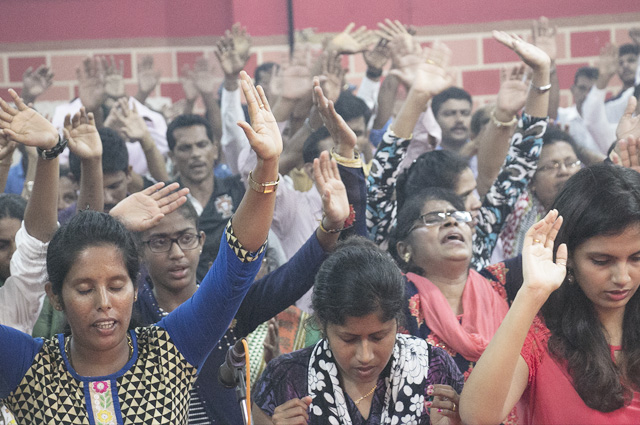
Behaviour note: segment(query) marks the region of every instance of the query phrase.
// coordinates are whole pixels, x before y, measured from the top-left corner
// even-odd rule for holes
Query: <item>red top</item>
[[[572,385],[572,380],[565,365],[558,364],[549,354],[547,342],[550,336],[550,332],[541,319],[536,317],[527,336],[521,353],[529,368],[529,383],[517,407],[521,424],[640,424],[640,393],[634,392],[632,404],[608,413],[604,413],[586,406]],[[612,359],[614,351],[621,348],[611,346]]]

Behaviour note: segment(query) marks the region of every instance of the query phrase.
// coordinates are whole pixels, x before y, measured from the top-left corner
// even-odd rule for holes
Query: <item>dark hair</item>
[[[274,71],[274,67],[276,70],[280,67],[277,63],[273,62],[265,62],[255,68],[254,76],[255,84],[256,86],[262,83],[260,79],[260,72],[264,72],[268,73]]]
[[[328,130],[324,125],[317,130],[312,133],[304,142],[302,154],[303,154],[303,161],[306,163],[312,163],[314,159],[319,157],[321,152],[320,150],[319,143],[327,138],[331,137],[331,136]]]
[[[384,322],[396,318],[400,318],[405,301],[403,276],[391,257],[366,238],[355,236],[338,243],[335,251],[322,264],[316,276],[312,300],[315,322],[323,330],[329,323],[342,325],[348,317],[360,317],[373,313],[380,313],[379,319]]]
[[[489,123],[490,119],[490,113],[489,111],[490,105],[486,105],[480,108],[479,108],[473,113],[471,118],[470,129],[472,138],[477,137],[485,126]]]
[[[461,100],[465,100],[472,104],[472,100],[471,96],[468,92],[461,88],[455,87],[451,87],[438,94],[432,98],[431,106],[433,113],[436,118],[442,104],[451,99]]]
[[[587,406],[603,412],[613,411],[628,403],[633,395],[627,384],[640,389],[640,296],[637,292],[628,302],[624,314],[622,343],[624,358],[619,366],[612,361],[602,324],[598,320],[593,304],[584,293],[577,282],[572,284],[565,278],[559,289],[551,294],[541,311],[551,334],[548,345],[550,353],[557,358],[567,362],[574,387]],[[563,224],[555,241],[555,248],[565,242],[570,254],[590,238],[602,235],[618,235],[631,226],[640,224],[640,174],[630,169],[606,164],[597,164],[581,170],[569,179],[557,197],[553,206],[563,218]]]
[[[414,224],[420,217],[425,203],[429,201],[444,201],[448,202],[455,208],[461,211],[465,210],[464,202],[461,197],[451,190],[437,187],[430,187],[417,192],[411,196],[398,211],[397,221],[395,226],[390,233],[388,249],[392,256],[400,266],[403,272],[413,272],[417,274],[424,275],[424,270],[410,263],[405,262],[398,253],[396,247],[397,243],[406,239],[410,235],[410,230]]]
[[[594,67],[590,67],[586,66],[587,67],[582,67],[577,70],[574,76],[574,84],[578,84],[577,83],[579,77],[583,77],[594,80],[598,79],[599,75],[599,71],[598,68]]]
[[[187,220],[192,222],[196,225],[196,229],[199,230],[199,217],[197,212],[195,208],[188,198],[184,204],[177,208],[174,212],[179,214]]]
[[[640,46],[637,45],[632,43],[628,43],[620,46],[619,49],[618,55],[621,56],[629,54],[638,55],[640,55]]]
[[[435,150],[437,151],[426,152],[419,156],[408,169],[401,173],[396,182],[396,193],[398,209],[402,208],[406,198],[412,193],[416,193],[425,188],[432,187],[438,187],[455,191],[457,186],[460,175],[464,170],[469,168],[468,161],[463,157],[455,152],[443,150]]]
[[[363,117],[365,125],[366,127],[371,117],[371,111],[365,102],[360,98],[356,96],[350,91],[346,90],[341,93],[335,104],[335,110],[344,120],[346,122],[350,121],[359,117]]]
[[[102,142],[102,165],[103,173],[112,173],[120,171],[127,173],[129,172],[129,158],[125,140],[115,130],[105,127],[98,130],[99,135]],[[69,153],[69,167],[74,177],[79,181],[81,174],[81,159],[72,152]]]
[[[168,126],[166,136],[168,146],[171,151],[175,148],[176,142],[174,135],[174,131],[179,128],[201,125],[205,127],[207,138],[213,143],[215,144],[212,126],[208,120],[202,116],[194,114],[183,114],[175,118]]]
[[[572,136],[568,133],[564,131],[557,127],[552,126],[548,126],[543,136],[543,146],[555,144],[556,142],[561,141],[568,143],[573,149],[577,153],[576,143]]]
[[[27,201],[19,195],[15,194],[5,193],[0,193],[0,219],[5,218],[12,218],[17,219],[21,221],[24,220],[24,213],[27,205]]]
[[[129,276],[135,288],[140,264],[133,236],[120,222],[108,214],[89,210],[84,210],[73,217],[68,223],[57,230],[49,244],[47,252],[47,269],[48,279],[51,283],[53,293],[57,295],[61,294],[64,281],[67,275],[80,253],[88,247],[111,245],[120,251]]]

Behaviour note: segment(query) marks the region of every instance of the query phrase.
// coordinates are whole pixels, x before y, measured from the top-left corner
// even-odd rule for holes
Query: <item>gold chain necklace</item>
[[[354,403],[356,406],[364,399],[368,397],[373,394],[377,387],[377,383],[368,393],[360,397],[358,400],[354,401]]]
[[[70,350],[70,346],[71,336],[67,336],[65,339],[65,351],[68,361],[72,366],[72,362]],[[128,360],[130,360],[133,354],[133,348],[132,341],[131,337],[129,333],[127,333],[127,338],[129,349],[129,355]]]

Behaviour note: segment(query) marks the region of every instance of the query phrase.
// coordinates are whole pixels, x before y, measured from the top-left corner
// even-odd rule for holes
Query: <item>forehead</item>
[[[421,213],[425,214],[433,212],[452,211],[456,210],[451,203],[443,200],[428,200],[423,206]]]
[[[126,179],[126,173],[123,171],[118,171],[114,172],[104,173],[103,178],[103,186],[106,187],[110,186],[117,183],[120,183]]]
[[[190,144],[199,142],[205,140],[212,142],[207,135],[206,128],[202,125],[193,125],[191,126],[178,128],[173,131],[173,135],[176,141],[176,146],[183,144]]]
[[[581,75],[576,78],[575,86],[592,86],[596,81],[596,79],[592,79],[587,77],[588,76]]]
[[[156,235],[169,235],[191,229],[196,230],[196,224],[194,220],[187,219],[179,211],[175,211],[162,218],[157,225],[143,233],[143,239]]]
[[[0,219],[0,239],[14,239],[16,234],[19,229],[21,225],[21,220],[11,217],[5,217]]]
[[[581,244],[575,249],[576,254],[585,253],[596,253],[608,255],[621,258],[627,257],[640,251],[640,223],[636,223],[627,227],[619,233],[614,235],[599,235],[591,237]]]
[[[542,163],[546,161],[561,160],[568,158],[573,158],[577,156],[572,146],[568,143],[564,141],[557,140],[550,144],[543,145],[540,156],[539,162]]]
[[[465,168],[459,175],[456,187],[456,194],[463,194],[472,191],[476,188],[477,183],[474,175],[470,168]]]
[[[365,121],[364,116],[360,116],[352,119],[346,122],[349,127],[355,132],[359,132],[358,131],[362,132],[366,129],[366,125]]]
[[[102,244],[96,245],[88,246],[78,252],[65,278],[65,281],[89,279],[95,280],[106,279],[116,275],[121,276],[128,276],[128,271],[125,262],[123,254],[119,248],[112,244]]]
[[[468,100],[462,99],[449,99],[442,104],[439,109],[438,114],[439,115],[446,112],[461,111],[471,111],[471,104]]]
[[[381,319],[382,311],[377,311],[361,317],[347,316],[343,324],[342,325],[329,323],[326,328],[333,328],[334,331],[342,333],[347,333],[353,335],[367,335],[386,330],[394,325],[396,321],[394,318],[384,323]]]

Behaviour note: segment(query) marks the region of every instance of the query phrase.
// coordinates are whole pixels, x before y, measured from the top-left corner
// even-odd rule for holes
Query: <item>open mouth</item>
[[[449,233],[444,237],[442,242],[444,243],[451,242],[464,242],[464,238],[461,233],[457,232],[454,231]]]
[[[110,320],[112,321],[106,321],[95,323],[94,326],[95,327],[102,330],[107,330],[112,329],[115,325],[115,320]]]

